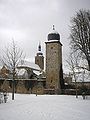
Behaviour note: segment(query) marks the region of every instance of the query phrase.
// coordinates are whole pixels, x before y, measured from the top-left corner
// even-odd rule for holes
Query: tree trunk
[[[90,72],[90,60],[88,60],[88,64],[89,70]]]

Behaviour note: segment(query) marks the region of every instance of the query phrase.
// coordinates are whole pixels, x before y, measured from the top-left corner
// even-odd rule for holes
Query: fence
[[[6,103],[8,98],[7,95],[7,93],[1,93],[0,91],[0,105],[2,103]]]

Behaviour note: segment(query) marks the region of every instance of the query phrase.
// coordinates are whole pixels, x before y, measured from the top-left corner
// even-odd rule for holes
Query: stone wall
[[[44,88],[42,83],[34,81],[33,86],[31,89],[29,86],[29,88],[25,86],[25,82],[28,82],[28,80],[24,81],[26,80],[18,80],[18,83],[16,80],[15,87],[15,93],[19,93],[28,94],[44,94]],[[12,81],[4,80],[3,81],[0,85],[0,90],[3,91],[12,92]],[[1,81],[0,80],[0,82],[1,82]],[[16,85],[16,83],[17,83],[17,84]]]

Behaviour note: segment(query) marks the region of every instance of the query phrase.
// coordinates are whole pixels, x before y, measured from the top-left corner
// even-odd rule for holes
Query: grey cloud
[[[52,29],[52,25],[55,24],[55,26],[56,30],[60,33],[61,37],[61,41],[63,45],[63,60],[65,61],[67,53],[68,50],[69,52],[69,45],[68,47],[69,41],[68,39],[69,35],[69,31],[70,19],[75,13],[77,11],[82,8],[90,9],[90,0],[0,0],[0,44],[0,48],[6,44],[11,41],[12,37],[17,41],[17,44],[20,44],[21,42],[21,46],[20,46],[25,52],[27,56],[27,58],[31,58],[33,59],[37,51],[37,47],[40,40],[41,41],[44,54],[45,54],[45,46],[44,42],[46,41],[48,32]]]

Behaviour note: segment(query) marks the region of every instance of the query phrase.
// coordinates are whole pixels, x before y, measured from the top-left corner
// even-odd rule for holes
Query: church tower
[[[39,65],[39,66],[43,71],[44,67],[44,58],[43,54],[41,50],[41,44],[39,43],[37,55],[35,57],[35,64]]]
[[[63,79],[62,64],[62,45],[60,41],[60,36],[59,34],[55,29],[53,24],[53,28],[52,33],[51,31],[48,35],[48,41],[44,43],[46,43],[46,85],[47,89],[54,89],[56,94],[59,94],[61,91],[61,84]]]

